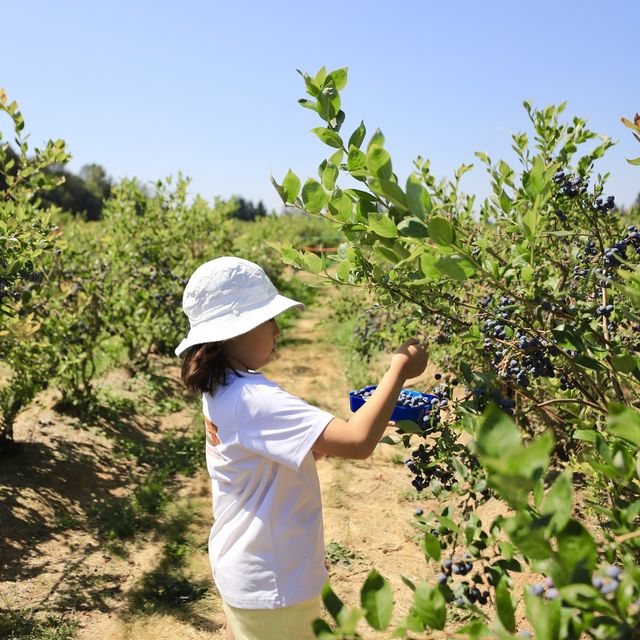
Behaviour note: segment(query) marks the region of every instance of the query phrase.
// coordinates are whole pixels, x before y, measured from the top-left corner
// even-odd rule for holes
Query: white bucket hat
[[[189,320],[190,330],[175,351],[178,356],[188,348],[197,344],[227,340],[245,333],[286,310],[295,307],[304,309],[304,304],[280,295],[262,268],[250,261],[238,257],[225,256],[207,262],[198,267],[189,280],[183,294],[183,310]]]

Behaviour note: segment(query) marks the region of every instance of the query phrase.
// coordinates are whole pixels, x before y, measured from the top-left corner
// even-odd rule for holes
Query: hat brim
[[[232,315],[199,324],[191,328],[188,334],[174,351],[179,356],[189,347],[199,344],[224,341],[244,334],[268,320],[291,308],[305,309],[305,304],[278,294],[270,302],[252,311],[245,311],[239,316]]]

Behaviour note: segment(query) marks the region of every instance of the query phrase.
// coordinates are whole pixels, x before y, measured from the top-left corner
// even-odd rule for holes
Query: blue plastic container
[[[413,407],[397,403],[392,414],[391,419],[393,421],[410,420],[416,422],[420,421],[424,414],[425,407]],[[365,387],[363,389],[351,391],[349,395],[350,399],[350,407],[352,412],[356,411],[365,403],[365,399],[360,395],[362,391],[367,392],[375,390],[378,386],[374,385]],[[428,401],[436,400],[437,396],[407,389],[402,389],[401,393],[411,396],[422,398]]]

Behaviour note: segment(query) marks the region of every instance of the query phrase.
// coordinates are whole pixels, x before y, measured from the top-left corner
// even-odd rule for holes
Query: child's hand
[[[391,361],[391,365],[399,367],[402,371],[404,378],[415,378],[424,372],[428,362],[428,353],[425,348],[425,345],[421,344],[418,339],[412,338],[404,343],[392,354]]]

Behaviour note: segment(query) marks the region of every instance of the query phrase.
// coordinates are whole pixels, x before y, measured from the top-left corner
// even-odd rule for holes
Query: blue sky
[[[296,105],[305,92],[296,68],[314,73],[321,67],[349,67],[349,82],[342,95],[346,119],[343,129],[349,133],[363,119],[370,133],[380,127],[400,178],[407,175],[417,154],[430,159],[436,176],[449,177],[460,164],[474,162],[475,168],[463,178],[462,190],[484,197],[488,192],[487,176],[473,154],[476,149],[512,162],[510,133],[530,130],[521,100],[530,99],[538,106],[569,101],[565,114],[587,118],[590,128],[620,141],[596,167],[601,172],[611,171],[608,189],[621,205],[630,205],[640,190],[640,169],[627,164],[624,159],[640,155],[640,147],[618,118],[640,111],[640,88],[637,77],[637,15],[630,1],[442,1],[424,0],[316,2],[202,1],[19,1],[0,5],[3,47],[0,86],[20,104],[33,145],[40,145],[50,138],[64,138],[73,157],[69,167],[77,172],[84,163],[98,162],[116,179],[126,176],[151,181],[181,172],[193,179],[191,189],[210,199],[238,194],[280,210],[280,201],[268,179],[272,173],[279,181],[290,167],[303,179],[316,173],[317,165],[331,153],[309,130],[322,124],[315,114]],[[0,119],[0,126],[6,134],[8,121]]]

